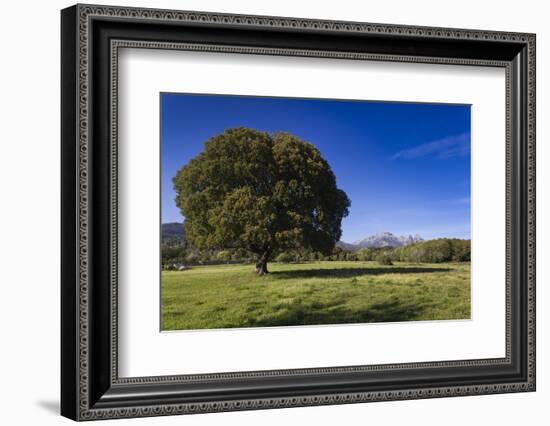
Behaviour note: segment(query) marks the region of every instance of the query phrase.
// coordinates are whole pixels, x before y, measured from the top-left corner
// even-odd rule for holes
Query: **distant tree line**
[[[274,256],[273,260],[279,263],[293,263],[323,261],[376,261],[388,265],[394,262],[423,263],[466,262],[471,261],[470,246],[470,240],[442,238],[421,242],[401,247],[364,248],[354,251],[347,250],[337,246],[327,255],[320,252],[302,249],[281,251]],[[174,245],[172,240],[162,246],[162,265],[164,269],[176,269],[176,265],[189,265],[235,263],[244,263],[253,264],[256,260],[255,254],[248,252],[244,249],[200,250],[184,244]]]
[[[401,247],[364,248],[354,251],[347,250],[341,247],[335,247],[330,255],[324,257],[321,253],[313,252],[302,252],[296,251],[280,253],[274,260],[282,263],[323,260],[327,261],[376,261],[387,264],[391,261],[395,261],[415,263],[469,262],[471,258],[470,251],[470,240],[442,238],[417,243]]]
[[[392,259],[398,261],[428,263],[457,262],[467,262],[471,260],[471,253],[470,240],[440,238],[397,248],[392,251]]]

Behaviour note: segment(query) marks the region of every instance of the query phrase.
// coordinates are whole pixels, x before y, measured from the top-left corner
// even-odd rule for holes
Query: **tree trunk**
[[[267,263],[269,255],[269,253],[268,252],[264,252],[260,257],[257,262],[256,265],[256,273],[261,276],[268,274]]]

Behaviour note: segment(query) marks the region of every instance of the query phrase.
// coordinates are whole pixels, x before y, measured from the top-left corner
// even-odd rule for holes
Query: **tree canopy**
[[[337,187],[335,176],[327,162],[315,146],[289,133],[270,134],[247,128],[232,128],[205,141],[204,150],[180,169],[173,179],[176,196],[176,203],[185,218],[184,224],[187,241],[199,249],[216,249],[243,248],[257,255],[256,269],[259,274],[267,274],[267,261],[274,255],[285,249],[302,248],[329,254],[341,236],[341,221],[348,213],[350,201],[345,192]]]

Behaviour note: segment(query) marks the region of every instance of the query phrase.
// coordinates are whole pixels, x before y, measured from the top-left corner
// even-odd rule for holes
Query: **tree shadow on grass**
[[[338,301],[330,303],[305,303],[299,300],[281,305],[279,311],[260,318],[249,318],[245,327],[288,326],[364,323],[397,322],[419,320],[422,314],[430,305],[425,303],[411,302],[404,301],[398,298],[392,298],[387,301],[375,304],[363,309],[351,309]]]
[[[281,279],[306,278],[324,277],[331,278],[349,278],[367,275],[398,274],[414,274],[425,273],[448,272],[452,270],[449,268],[437,268],[415,267],[399,267],[378,268],[335,268],[331,269],[327,268],[309,269],[278,271],[273,271],[269,274],[274,278]]]

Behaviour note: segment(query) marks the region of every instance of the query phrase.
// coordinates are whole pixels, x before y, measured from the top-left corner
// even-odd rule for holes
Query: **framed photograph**
[[[535,391],[535,35],[502,32],[84,5],[77,5],[61,11],[62,85],[62,368],[61,413],[69,419],[85,420]]]

